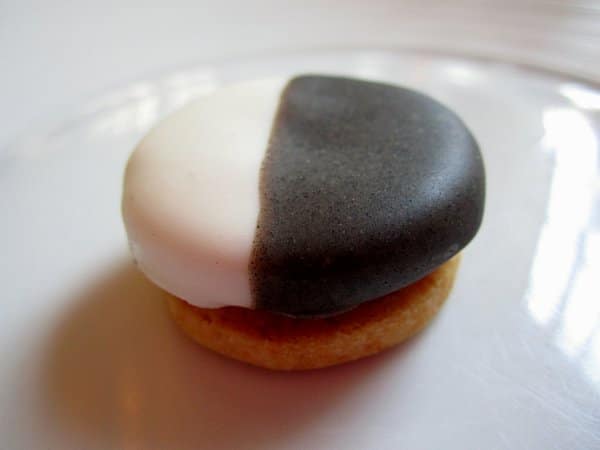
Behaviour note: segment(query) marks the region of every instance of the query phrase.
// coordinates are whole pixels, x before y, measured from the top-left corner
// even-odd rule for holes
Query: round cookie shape
[[[477,232],[483,212],[485,174],[477,144],[460,119],[437,101],[411,90],[379,83],[328,76],[303,76],[290,79],[270,79],[235,84],[196,100],[160,123],[142,140],[130,158],[125,175],[122,211],[131,249],[139,268],[156,284],[195,307],[208,308],[231,306],[260,309],[296,317],[317,317],[334,315],[395,291],[422,278],[456,254]]]
[[[289,81],[281,97],[261,175],[261,208],[250,268],[253,292],[257,308],[300,317],[324,316],[343,312],[369,300],[389,294],[422,278],[453,256],[475,236],[482,218],[485,192],[485,175],[481,156],[475,140],[458,116],[435,100],[414,91],[390,85],[337,77],[303,76]]]

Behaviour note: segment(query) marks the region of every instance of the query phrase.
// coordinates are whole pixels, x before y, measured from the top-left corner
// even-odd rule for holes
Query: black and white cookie
[[[272,79],[242,83],[221,89],[186,106],[156,126],[140,143],[127,165],[122,212],[133,253],[141,270],[160,287],[193,305],[207,309],[230,305],[268,310],[293,316],[313,317],[340,313],[417,281],[459,252],[475,235],[482,219],[485,191],[484,169],[478,146],[463,122],[452,111],[425,95],[396,86],[339,77],[301,76],[291,79]]]

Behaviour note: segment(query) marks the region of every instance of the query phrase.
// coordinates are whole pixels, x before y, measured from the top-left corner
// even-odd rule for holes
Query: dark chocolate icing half
[[[256,307],[293,316],[321,316],[339,313],[403,287],[423,277],[461,250],[475,235],[482,219],[485,191],[485,177],[481,156],[475,140],[457,115],[433,99],[411,90],[384,84],[328,76],[301,76],[290,81],[282,95],[261,173],[261,207],[250,266],[251,282]]]

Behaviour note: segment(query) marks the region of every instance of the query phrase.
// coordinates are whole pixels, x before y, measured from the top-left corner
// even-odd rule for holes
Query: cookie
[[[180,328],[192,339],[203,346],[221,354],[253,365],[276,370],[301,370],[321,368],[351,361],[378,353],[404,341],[423,329],[437,313],[446,299],[453,285],[460,258],[459,254],[416,283],[380,298],[364,303],[352,310],[341,314],[324,318],[293,318],[262,310],[256,310],[240,307],[228,307],[213,309],[196,307],[167,293],[170,313]]]
[[[131,156],[125,172],[122,211],[131,251],[142,273],[170,294],[173,316],[193,339],[219,352],[261,366],[282,369],[321,367],[362,357],[399,342],[423,327],[446,298],[456,269],[456,256],[474,238],[482,221],[485,196],[485,174],[481,152],[472,134],[455,113],[433,98],[410,89],[377,82],[323,75],[302,75],[297,77],[257,80],[224,87],[185,106],[157,125],[143,138]]]

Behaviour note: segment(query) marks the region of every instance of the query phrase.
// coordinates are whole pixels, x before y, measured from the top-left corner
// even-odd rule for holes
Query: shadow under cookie
[[[361,363],[317,372],[288,374],[267,371],[234,361],[203,349],[185,338],[169,318],[162,291],[149,282],[132,264],[123,262],[111,272],[99,275],[98,279],[71,299],[48,336],[39,374],[39,397],[46,417],[52,418],[54,432],[66,435],[75,447],[90,448],[90,441],[99,448],[209,448],[214,449],[247,448],[251,442],[253,448],[280,448],[282,442],[291,442],[328,417],[346,409],[345,405],[375,382],[391,361],[401,365],[408,347],[396,353],[394,358],[372,358]]]

